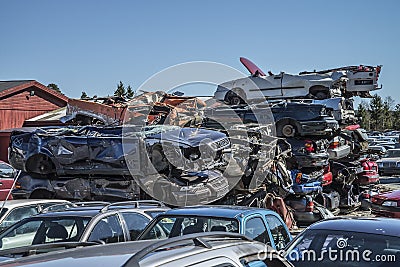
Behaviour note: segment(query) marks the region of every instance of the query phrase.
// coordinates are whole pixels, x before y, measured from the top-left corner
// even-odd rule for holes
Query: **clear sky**
[[[119,80],[136,89],[152,75],[172,65],[192,61],[210,61],[226,64],[241,71],[246,71],[239,61],[240,55],[249,58],[266,71],[296,73],[304,70],[323,69],[349,65],[383,65],[379,83],[383,83],[383,89],[378,92],[382,96],[392,96],[399,104],[400,100],[399,80],[400,72],[400,0],[375,1],[366,0],[306,1],[207,1],[134,1],[70,0],[66,1],[42,0],[29,1],[15,0],[0,0],[0,80],[34,79],[44,84],[56,83],[67,96],[80,97],[82,91],[100,96],[113,94]],[[211,92],[198,92],[204,95]]]

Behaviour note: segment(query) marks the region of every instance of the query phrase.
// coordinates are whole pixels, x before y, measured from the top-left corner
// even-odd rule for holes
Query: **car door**
[[[265,216],[266,221],[272,236],[273,241],[274,243],[273,247],[274,247],[279,250],[284,249],[291,239],[287,229],[285,225],[283,223],[277,216],[270,214]]]
[[[140,213],[131,211],[132,212],[121,212],[122,217],[127,228],[129,232],[130,241],[131,240],[135,240],[138,236],[144,229],[150,221],[150,218],[147,217]]]
[[[309,85],[306,86],[307,83],[308,85],[308,81],[303,78],[299,77],[298,75],[294,75],[283,73],[281,73],[282,78],[281,83],[282,95],[285,97],[299,97],[306,96],[309,92]]]
[[[264,219],[260,216],[256,216],[248,217],[244,222],[243,233],[244,235],[253,239],[254,240],[273,246],[272,242],[271,241],[270,234],[265,224]]]
[[[271,98],[281,97],[282,95],[282,74],[276,74],[278,75],[274,75],[259,77],[250,77],[249,82],[251,82],[254,89],[250,89],[249,95],[255,95],[260,92],[256,92],[258,91],[262,91],[261,92],[264,97]]]

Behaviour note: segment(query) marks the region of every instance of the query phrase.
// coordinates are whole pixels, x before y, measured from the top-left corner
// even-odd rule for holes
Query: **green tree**
[[[59,93],[62,93],[57,84],[53,83],[51,83],[47,85],[47,87],[56,91]]]
[[[383,116],[382,125],[383,123],[382,128],[383,130],[388,129],[392,129],[394,125],[393,108],[394,110],[395,105],[395,101],[389,96],[387,97],[386,97],[383,103],[383,107],[382,114]]]
[[[132,99],[133,98],[135,93],[130,85],[128,85],[126,92],[126,96],[128,99]]]
[[[384,114],[383,103],[382,99],[379,95],[375,94],[371,100],[369,105],[370,109],[371,123],[371,130],[376,130],[380,131],[383,130],[384,122]]]
[[[85,91],[83,91],[80,98],[82,99],[86,99],[89,98],[89,97]]]
[[[114,93],[114,96],[119,97],[125,98],[126,96],[126,92],[124,84],[123,84],[121,80],[117,86],[117,88]]]
[[[357,111],[358,109],[358,116],[360,117],[360,121],[359,123],[361,127],[367,130],[371,130],[370,129],[371,118],[369,110],[369,106],[367,102],[363,100],[358,106]]]

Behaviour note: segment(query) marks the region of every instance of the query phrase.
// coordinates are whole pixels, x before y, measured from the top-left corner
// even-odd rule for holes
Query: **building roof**
[[[52,95],[57,98],[63,101],[68,102],[69,98],[62,94],[34,80],[14,80],[10,81],[0,81],[0,98],[3,98],[8,95],[17,93],[18,92],[26,89],[33,86],[40,89],[45,92]]]

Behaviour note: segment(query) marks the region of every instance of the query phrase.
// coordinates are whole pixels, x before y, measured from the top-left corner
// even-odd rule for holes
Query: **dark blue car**
[[[282,249],[290,242],[292,238],[287,227],[279,215],[273,211],[259,208],[238,206],[196,206],[192,207],[180,208],[170,210],[163,214],[156,217],[143,231],[139,236],[137,240],[161,239],[174,237],[187,234],[216,231],[239,233],[251,238],[269,245],[275,249]]]
[[[400,256],[400,222],[398,219],[380,218],[363,218],[351,217],[343,218],[337,217],[315,223],[306,229],[291,242],[287,247],[285,253],[286,258],[296,266],[322,266],[326,267],[333,266],[399,266]]]

